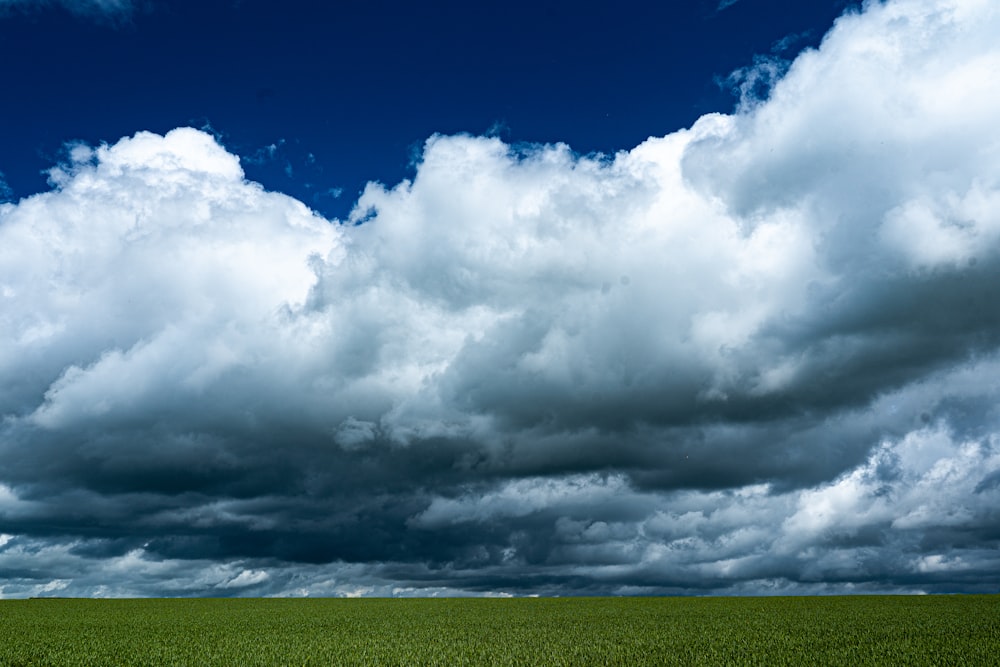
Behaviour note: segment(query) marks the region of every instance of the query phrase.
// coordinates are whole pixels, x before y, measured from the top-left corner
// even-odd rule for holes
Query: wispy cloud
[[[35,11],[52,7],[61,7],[77,15],[115,23],[128,20],[142,3],[142,0],[0,0],[0,18],[5,12],[18,11]]]
[[[3,172],[0,172],[0,203],[10,201],[13,197],[13,192],[9,185],[6,181]]]

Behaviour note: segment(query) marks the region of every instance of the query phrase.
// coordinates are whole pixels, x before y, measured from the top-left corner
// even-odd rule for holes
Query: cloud
[[[35,595],[56,584],[63,594],[120,595],[788,592],[994,590],[996,586],[1000,332],[999,138],[995,126],[1000,97],[986,82],[1000,67],[1000,11],[987,2],[897,0],[841,17],[818,49],[804,52],[753,102],[611,156],[579,156],[563,144],[514,148],[495,137],[435,136],[428,140],[413,178],[391,187],[370,183],[346,221],[326,221],[294,199],[247,181],[237,159],[205,133],[186,128],[70,150],[70,161],[51,170],[52,191],[0,206],[0,452],[0,562],[5,596]]]
[[[135,0],[0,0],[0,17],[12,11],[35,11],[44,9],[54,6],[59,6],[76,15],[108,21],[115,23],[129,19],[137,8],[141,7],[142,3]]]
[[[14,193],[6,181],[3,172],[0,172],[0,203],[11,201],[13,199]]]

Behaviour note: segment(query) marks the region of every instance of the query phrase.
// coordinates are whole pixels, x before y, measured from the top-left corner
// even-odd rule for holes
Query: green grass
[[[812,664],[849,665],[881,664],[1000,665],[1000,596],[852,596],[846,597],[728,598],[412,599],[278,599],[40,600],[0,601],[0,665],[308,665],[353,664],[525,665]]]

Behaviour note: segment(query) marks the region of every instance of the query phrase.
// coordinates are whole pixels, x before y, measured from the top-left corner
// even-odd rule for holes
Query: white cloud
[[[564,146],[539,147],[519,156],[496,138],[433,137],[414,180],[390,189],[371,184],[358,202],[355,217],[372,216],[364,225],[347,230],[320,220],[296,202],[243,181],[237,160],[203,133],[183,128],[163,138],[146,133],[98,149],[51,173],[59,190],[24,202],[4,213],[6,321],[9,347],[0,360],[11,371],[49,366],[35,386],[37,423],[69,425],[70,415],[106,416],[164,387],[194,396],[242,367],[277,392],[311,387],[299,402],[374,403],[384,407],[335,411],[331,429],[348,417],[407,429],[455,418],[455,410],[539,420],[511,389],[560,396],[586,410],[581,395],[633,402],[637,393],[671,391],[700,396],[763,396],[790,390],[808,378],[808,352],[760,338],[778,319],[807,321],[820,316],[814,294],[862,288],[874,275],[856,272],[857,266],[934,265],[995,257],[1000,224],[992,213],[1000,182],[991,123],[1000,101],[989,87],[971,85],[992,67],[992,51],[969,68],[970,42],[998,17],[989,5],[945,7],[914,1],[882,4],[840,20],[819,51],[801,55],[762,108],[738,117],[706,117],[695,126],[604,160],[576,157]],[[942,109],[931,89],[961,72],[963,104]]]
[[[0,320],[6,342],[0,349],[0,367],[6,375],[26,377],[29,394],[8,397],[17,404],[42,390],[47,398],[34,409],[36,422],[54,428],[77,419],[107,416],[193,398],[228,372],[267,361],[267,350],[280,340],[275,330],[303,305],[316,278],[310,263],[323,256],[333,261],[339,248],[339,231],[294,200],[245,182],[237,160],[200,132],[181,128],[161,137],[145,133],[95,151],[96,162],[75,163],[53,173],[58,190],[30,198],[2,212],[0,263],[6,316]],[[15,406],[0,400],[4,413]]]
[[[484,522],[501,518],[520,517],[557,508],[564,517],[573,513],[570,507],[589,508],[595,504],[614,503],[617,497],[623,494],[630,494],[627,482],[620,474],[612,477],[590,474],[559,478],[538,478],[518,480],[507,484],[500,489],[482,494],[469,494],[455,499],[435,498],[425,510],[415,517],[410,523],[417,528],[433,528],[442,525],[476,521]]]
[[[264,582],[269,579],[269,575],[266,571],[260,570],[251,570],[243,569],[235,577],[219,585],[220,588],[242,588],[256,585]]]

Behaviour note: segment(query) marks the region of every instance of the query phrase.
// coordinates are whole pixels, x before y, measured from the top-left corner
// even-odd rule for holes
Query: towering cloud
[[[1000,517],[1000,355],[1000,88],[1000,8],[985,0],[896,0],[841,17],[818,50],[803,52],[763,100],[746,99],[737,114],[705,116],[693,126],[612,156],[579,156],[563,145],[514,148],[493,137],[435,136],[428,141],[412,182],[368,186],[348,221],[324,221],[297,201],[244,180],[238,159],[205,134],[185,127],[160,136],[143,132],[109,146],[73,148],[70,162],[52,170],[52,191],[0,207],[0,568],[3,594],[327,594],[451,592],[721,592],[996,589]]]

